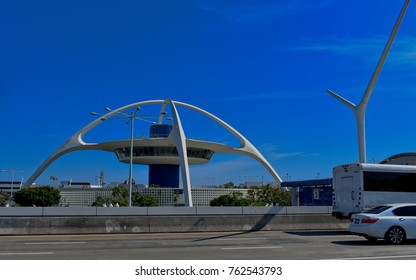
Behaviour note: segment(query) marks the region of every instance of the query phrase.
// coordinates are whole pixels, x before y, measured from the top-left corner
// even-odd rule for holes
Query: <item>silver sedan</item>
[[[359,235],[364,237],[370,241],[375,241],[378,239],[384,239],[390,243],[398,245],[403,243],[409,239],[416,239],[416,203],[402,203],[398,204],[386,204],[375,207],[367,211],[357,214],[352,215],[349,228],[351,234]]]

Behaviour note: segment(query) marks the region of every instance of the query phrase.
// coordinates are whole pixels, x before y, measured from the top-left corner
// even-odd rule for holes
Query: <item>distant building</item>
[[[380,164],[384,164],[403,165],[416,165],[416,153],[412,152],[408,152],[406,153],[402,153],[391,156],[381,161]]]
[[[290,188],[292,196],[292,206],[332,206],[332,178],[326,178],[324,179],[315,179],[295,181],[290,181],[282,182],[281,186]]]
[[[101,187],[99,186],[94,186],[89,182],[79,182],[65,181],[61,181],[61,183],[60,187],[63,188],[92,188]]]
[[[87,207],[92,205],[98,196],[107,198],[111,198],[112,188],[102,188],[98,189],[90,188],[60,188],[62,206],[77,207]],[[138,192],[144,195],[150,195],[158,201],[159,206],[183,206],[184,204],[183,189],[171,188],[152,188],[134,187],[133,192]],[[194,198],[194,206],[208,206],[211,200],[221,195],[230,194],[234,192],[240,192],[246,195],[249,189],[217,188],[192,188],[192,195]]]
[[[0,181],[0,192],[7,192],[9,193],[14,192],[21,189],[22,185],[22,182],[14,181],[13,183],[10,181]]]
[[[268,185],[276,187],[278,187],[278,184],[275,182],[267,182],[267,183],[259,181],[247,181],[242,183],[241,184],[240,182],[239,187],[252,188],[256,187],[260,187]]]
[[[260,180],[260,182],[247,181],[243,183],[241,183],[240,182],[239,187],[243,187],[247,188],[258,187],[262,186],[263,184]]]
[[[248,189],[232,188],[192,188],[192,195],[194,199],[194,205],[197,206],[210,206],[210,201],[222,195],[226,195],[231,194],[235,192],[239,192],[243,194],[243,195],[247,195]]]

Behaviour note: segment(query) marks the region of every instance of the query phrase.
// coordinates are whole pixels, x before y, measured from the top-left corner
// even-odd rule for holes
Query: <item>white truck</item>
[[[338,218],[349,218],[351,214],[361,212],[378,205],[386,203],[396,203],[409,202],[416,203],[416,166],[404,165],[372,164],[352,163],[338,166],[333,168],[333,206],[332,215]]]

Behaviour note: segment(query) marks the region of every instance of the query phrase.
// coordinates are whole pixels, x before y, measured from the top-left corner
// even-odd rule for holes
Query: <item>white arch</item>
[[[190,175],[189,171],[189,167],[187,154],[186,143],[186,139],[180,119],[174,103],[169,99],[167,99],[167,102],[170,103],[174,120],[174,124],[171,132],[168,138],[171,138],[174,142],[177,149],[180,161],[181,170],[183,185],[185,196],[185,205],[191,207],[193,206],[191,191]],[[163,110],[165,108],[162,106]]]
[[[176,106],[181,106],[198,112],[210,118],[221,125],[235,136],[240,141],[240,146],[227,151],[227,153],[242,154],[251,157],[261,163],[270,173],[279,185],[282,181],[280,177],[267,160],[263,156],[246,138],[230,125],[214,115],[204,110],[192,105],[186,103],[174,101],[168,99],[164,100],[154,100],[138,102],[127,105],[111,111],[88,124],[73,135],[62,145],[44,161],[26,182],[23,186],[27,187],[31,186],[36,179],[40,176],[47,167],[60,157],[70,152],[81,150],[95,150],[100,149],[99,143],[88,143],[84,141],[83,136],[104,120],[108,119],[123,111],[140,106],[162,104],[160,115],[162,115],[168,103],[171,108],[174,120],[172,131],[168,138],[172,140],[178,150],[181,168],[181,171],[185,196],[185,200],[186,206],[192,207],[191,186],[188,158],[186,152],[186,138]],[[161,116],[158,123],[161,123]]]
[[[192,109],[201,113],[212,119],[218,123],[232,133],[240,142],[240,147],[233,149],[234,153],[239,154],[243,154],[251,157],[255,159],[261,163],[269,172],[274,178],[279,185],[283,181],[280,177],[270,164],[256,148],[241,134],[238,131],[228,124],[214,115],[206,111],[194,106],[184,103],[175,101],[175,104]]]
[[[68,153],[79,150],[94,150],[97,143],[87,143],[83,140],[83,136],[92,129],[103,121],[121,112],[138,106],[147,105],[159,104],[164,102],[164,100],[149,100],[151,101],[146,101],[134,103],[121,107],[106,114],[89,123],[80,130],[73,135],[62,145],[45,160],[25,183],[23,187],[28,187],[32,185],[39,176],[45,171],[47,167],[60,157]]]

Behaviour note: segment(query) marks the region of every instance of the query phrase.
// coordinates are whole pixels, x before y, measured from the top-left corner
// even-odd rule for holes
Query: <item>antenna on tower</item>
[[[359,160],[360,163],[366,163],[366,153],[365,130],[365,114],[366,108],[373,90],[375,86],[377,80],[380,74],[384,63],[392,45],[408,6],[411,0],[406,0],[398,18],[392,31],[385,47],[380,58],[373,74],[366,89],[361,102],[357,105],[328,89],[327,92],[348,107],[352,110],[355,116],[357,124],[358,134]]]

